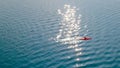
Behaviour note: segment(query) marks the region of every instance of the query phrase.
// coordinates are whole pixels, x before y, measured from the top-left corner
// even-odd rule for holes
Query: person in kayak
[[[93,38],[87,37],[84,37],[80,38],[80,40],[91,40]]]

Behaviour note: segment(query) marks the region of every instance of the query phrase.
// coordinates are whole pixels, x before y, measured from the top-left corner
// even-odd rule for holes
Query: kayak
[[[91,40],[93,38],[89,37],[84,37],[80,38],[80,40]]]

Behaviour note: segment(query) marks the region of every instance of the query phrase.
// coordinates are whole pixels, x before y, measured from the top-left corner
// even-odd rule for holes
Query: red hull
[[[84,38],[80,38],[80,40],[91,40],[93,38],[87,37],[82,37]]]

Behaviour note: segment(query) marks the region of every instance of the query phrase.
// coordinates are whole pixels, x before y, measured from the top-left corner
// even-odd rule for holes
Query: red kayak
[[[84,37],[80,38],[80,40],[91,40],[93,38],[87,37]]]

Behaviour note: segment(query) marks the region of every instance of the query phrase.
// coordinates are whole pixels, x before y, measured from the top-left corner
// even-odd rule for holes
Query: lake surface
[[[0,0],[0,68],[120,68],[120,0]],[[92,40],[84,41],[85,40],[80,40],[78,39],[85,36],[88,36],[92,38]]]

